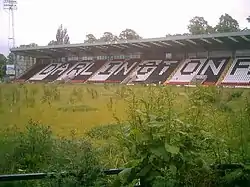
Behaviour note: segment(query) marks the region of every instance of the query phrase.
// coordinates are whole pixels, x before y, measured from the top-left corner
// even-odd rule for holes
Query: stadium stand
[[[250,57],[248,58],[236,58],[231,66],[227,72],[225,77],[224,78],[221,83],[223,85],[236,85],[242,86],[246,85],[249,86],[250,84]]]
[[[20,82],[24,82],[28,80],[40,71],[42,71],[40,70],[44,68],[50,63],[38,63],[36,64],[29,69],[22,75],[18,78],[19,83]]]
[[[79,63],[67,72],[67,74],[75,73],[74,74],[74,79],[73,77],[72,82],[85,82],[98,70],[106,63],[106,60],[100,60],[96,61],[84,61]]]
[[[221,85],[222,79],[223,81],[225,77],[227,72],[228,72],[229,68],[233,65],[232,64],[233,59],[231,58],[230,57],[229,61],[226,66],[220,77],[217,82],[216,85]]]
[[[219,79],[220,76],[224,70],[230,58],[210,58],[206,59],[204,58],[202,59],[187,59],[183,64],[177,71],[170,81],[169,79],[169,84],[179,84],[177,85],[185,84],[183,85],[188,84],[193,81],[193,80],[198,78],[202,78],[202,85],[203,84],[216,84]]]
[[[130,59],[128,60],[117,60],[107,61],[93,76],[88,79],[88,82],[102,82],[117,83],[121,83],[134,69],[139,63],[142,60],[136,59]]]
[[[136,71],[137,78],[132,82],[135,83],[144,83],[148,84],[152,83],[156,84],[160,83],[164,83],[177,66],[178,65],[178,61],[162,60],[146,60],[141,63],[140,63],[137,68]]]
[[[148,84],[152,83],[157,84],[164,84],[187,85],[193,84],[216,85],[250,85],[250,31],[244,32],[222,33],[206,35],[188,36],[175,36],[163,38],[113,42],[88,44],[75,44],[26,48],[14,48],[10,50],[17,55],[26,55],[38,59],[36,64],[28,72],[21,76],[18,80],[33,81],[43,81],[48,82],[61,81],[72,82],[117,83],[126,84],[131,83]],[[41,61],[50,61],[50,63],[44,63],[40,64]]]

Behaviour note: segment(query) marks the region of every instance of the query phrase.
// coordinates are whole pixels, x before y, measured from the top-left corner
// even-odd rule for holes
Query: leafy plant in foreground
[[[137,99],[132,96],[130,103],[130,114],[131,118],[128,122],[127,131],[122,137],[120,143],[127,148],[131,162],[127,164],[127,167],[132,168],[124,171],[120,174],[114,185],[126,185],[134,183],[140,177],[142,185],[149,186],[208,186],[210,181],[211,172],[210,168],[206,162],[202,157],[202,152],[206,151],[206,145],[211,139],[203,129],[195,124],[188,124],[178,119],[177,114],[173,109],[173,101],[174,95],[165,88],[161,88],[153,89],[149,88],[149,99]]]
[[[70,139],[62,138],[57,138],[53,136],[50,127],[39,124],[32,120],[30,120],[23,132],[14,128],[4,133],[0,139],[0,173],[10,174],[13,173],[46,172],[53,172],[57,173],[64,172],[72,172],[74,175],[63,177],[59,175],[56,179],[41,180],[12,183],[12,186],[70,186],[74,187],[81,186],[103,186],[107,182],[104,178],[102,172],[102,168],[98,160],[97,154],[92,147],[91,143],[84,139],[76,139],[73,134]],[[8,183],[0,183],[0,186],[11,185]]]

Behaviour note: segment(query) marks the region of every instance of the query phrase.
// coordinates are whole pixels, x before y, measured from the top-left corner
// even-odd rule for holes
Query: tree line
[[[13,64],[14,62],[14,57],[13,53],[11,53],[6,57],[2,54],[0,52],[0,83],[5,76],[6,74],[6,64]]]
[[[209,24],[204,17],[198,16],[193,17],[189,22],[188,26],[187,24],[188,33],[176,34],[166,34],[166,37],[170,36],[187,35],[209,34],[216,33],[233,32],[250,30],[250,29],[247,28],[241,29],[240,28],[238,21],[228,14],[227,13],[225,14],[220,16],[218,23],[214,27]],[[128,29],[123,30],[118,36],[113,34],[112,32],[104,32],[102,36],[98,38],[92,34],[87,34],[85,38],[84,43],[107,42],[111,42],[125,40],[133,40],[142,39],[142,35],[141,37],[137,32],[132,29],[126,28]],[[55,45],[70,44],[70,38],[68,34],[67,28],[63,27],[62,23],[57,30],[55,39],[51,40],[48,44],[49,45]],[[20,45],[20,47],[32,47],[39,46],[35,43],[30,43],[32,44],[24,45]],[[249,16],[245,19],[250,23],[250,16]]]
[[[87,34],[84,43],[88,43],[103,42],[112,42],[122,40],[134,40],[142,38],[138,33],[131,29],[125,29],[125,30],[121,32],[119,36],[117,36],[113,34],[110,32],[104,32],[102,36],[100,38],[96,38],[93,34]],[[56,40],[52,40],[47,44],[50,45],[57,45],[66,44],[70,44],[69,35],[68,37],[67,29],[60,25],[57,31],[56,36]]]
[[[233,32],[250,30],[250,29],[247,28],[241,29],[240,28],[238,21],[228,14],[227,13],[225,14],[220,16],[219,20],[216,26],[212,26],[206,21],[204,17],[196,16],[190,20],[188,25],[187,27],[189,32],[188,33],[176,34],[166,34],[166,36],[187,35],[209,34],[216,33]],[[115,35],[111,32],[104,32],[102,36],[99,38],[96,37],[92,34],[87,34],[84,43],[106,42],[111,42],[123,40],[131,40],[142,39],[142,35],[141,37],[137,32],[132,29],[125,29],[118,35],[120,36]],[[56,40],[52,40],[47,44],[50,45],[70,44],[70,39],[66,28],[63,27],[63,25],[60,25],[57,31],[56,36]],[[250,23],[250,16],[246,18],[249,23]]]

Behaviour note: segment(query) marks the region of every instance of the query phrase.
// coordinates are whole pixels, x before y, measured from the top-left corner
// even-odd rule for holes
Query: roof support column
[[[236,50],[233,50],[232,53],[232,58],[235,59],[236,57]]]
[[[187,59],[188,57],[188,53],[185,49],[184,58]]]

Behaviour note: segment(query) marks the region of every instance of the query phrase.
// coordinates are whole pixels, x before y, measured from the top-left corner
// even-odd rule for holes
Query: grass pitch
[[[70,134],[73,130],[77,135],[81,135],[92,128],[98,126],[116,123],[117,119],[124,120],[128,117],[127,113],[128,103],[127,98],[133,93],[137,98],[141,98],[150,96],[150,92],[149,89],[155,89],[154,87],[138,86],[104,85],[90,85],[86,84],[82,85],[54,84],[2,84],[0,87],[0,114],[1,124],[0,128],[4,128],[16,125],[18,128],[22,128],[25,123],[31,119],[50,126],[55,134],[66,136]],[[250,96],[250,91],[246,89],[221,89],[222,99],[231,97],[234,98],[227,102],[227,105],[236,110],[245,103],[245,99]],[[186,95],[194,90],[194,88],[170,87],[165,88],[174,92],[176,96],[174,100],[175,103],[174,108],[181,112],[183,108],[185,108],[189,100]]]
[[[84,168],[88,168],[89,173],[95,173],[95,167],[108,168],[141,167],[141,171],[150,165],[155,171],[161,171],[166,178],[165,182],[169,181],[169,172],[168,165],[177,169],[179,174],[175,176],[175,181],[180,182],[185,179],[189,185],[192,179],[194,186],[209,186],[214,179],[215,171],[210,168],[210,164],[237,163],[245,164],[243,170],[227,174],[226,179],[216,178],[220,181],[224,180],[225,184],[234,183],[230,179],[241,180],[245,177],[249,177],[248,165],[250,161],[250,91],[246,89],[230,89],[211,87],[199,87],[195,88],[164,86],[148,86],[100,85],[42,84],[1,84],[0,89],[0,126],[1,130],[0,141],[0,173],[19,173],[21,168],[26,172],[49,171],[65,171],[75,169],[80,171]],[[70,179],[70,183],[77,183],[79,176],[76,180]],[[47,182],[39,181],[44,186],[48,186]],[[90,177],[90,182],[97,180]],[[15,126],[19,128],[9,128]],[[210,174],[212,178],[207,178]],[[154,160],[154,164],[150,162]]]

